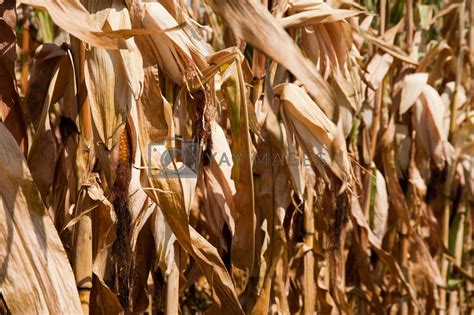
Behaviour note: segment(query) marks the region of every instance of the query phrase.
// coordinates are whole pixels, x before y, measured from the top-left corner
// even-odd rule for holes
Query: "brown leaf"
[[[279,20],[279,24],[284,28],[305,26],[323,23],[330,23],[340,21],[364,13],[363,11],[359,11],[333,8],[325,2],[319,2],[310,7],[302,8],[296,3],[293,4],[289,11],[294,13]]]
[[[232,266],[232,275],[236,285],[238,295],[244,290],[248,282],[254,265],[255,243],[255,232],[256,226],[254,192],[252,164],[252,146],[250,137],[249,124],[248,105],[244,79],[241,66],[239,62],[234,62],[231,66],[229,78],[223,82],[222,88],[224,91],[226,103],[230,114],[229,116],[231,128],[231,132],[234,140],[231,146],[232,154],[235,160],[232,169],[232,178],[235,182],[236,192],[233,198],[237,216],[235,224],[235,232],[233,236],[231,252]]]
[[[367,72],[365,77],[368,82],[372,85],[369,89],[367,93],[367,100],[371,105],[375,96],[375,92],[381,85],[384,78],[388,72],[390,67],[393,62],[393,57],[387,53],[382,55],[381,54],[377,54],[372,58],[367,67]]]
[[[376,190],[375,194],[374,215],[374,219],[373,223],[374,229],[374,233],[381,241],[385,234],[387,229],[389,205],[388,200],[388,194],[387,189],[383,175],[381,174],[379,170],[376,170]]]
[[[189,80],[199,72],[199,69],[203,69],[207,66],[204,57],[210,52],[198,45],[195,45],[191,39],[182,29],[172,32],[166,32],[160,33],[150,36],[158,63],[161,69],[176,83],[181,85],[185,80]],[[143,26],[150,30],[154,29],[163,30],[169,28],[174,28],[178,26],[177,22],[164,7],[159,3],[150,3],[143,4]]]
[[[329,168],[344,184],[348,179],[350,166],[345,145],[337,139],[343,139],[342,132],[337,127],[310,98],[303,89],[293,84],[285,84],[277,87],[275,93],[279,94],[283,102],[282,110],[287,120],[286,125],[292,124],[290,128],[294,128],[299,143],[304,149],[306,155],[320,173],[329,183],[329,179],[326,174],[325,167]]]
[[[103,48],[93,48],[87,51],[85,65],[85,81],[88,91],[91,108],[92,117],[99,136],[106,150],[110,150],[116,145],[125,125],[125,120],[131,104],[140,94],[141,83],[143,79],[142,58],[132,38],[126,42],[130,48],[129,50],[107,50]],[[130,18],[127,11],[123,5],[117,5],[109,16],[107,21],[112,29],[131,26]]]
[[[50,117],[50,108],[58,100],[53,97],[58,98],[62,96],[54,95],[60,68],[71,67],[67,53],[64,49],[52,44],[48,44],[39,47],[35,55],[35,63],[30,76],[30,82],[26,102],[30,110],[33,122],[36,128],[36,132],[28,157],[28,162],[32,175],[44,201],[45,201],[49,188],[53,182],[57,155],[57,146],[55,137],[51,128]]]
[[[5,299],[11,312],[16,313],[64,313],[77,314],[82,313],[80,301],[73,274],[60,239],[48,214],[33,182],[25,160],[16,142],[3,123],[0,123],[0,168],[3,178],[0,184],[0,211],[1,215],[0,226],[0,242],[4,245],[0,253],[0,282]]]
[[[427,82],[428,78],[428,73],[416,73],[414,74],[406,75],[404,78],[404,85],[402,89],[401,96],[399,111],[401,115],[408,111],[418,98],[422,92]]]
[[[443,122],[445,107],[437,91],[429,85],[425,85],[420,96],[420,99],[416,102],[417,138],[417,142],[424,151],[432,158],[436,165],[440,168],[447,162],[449,163],[452,157],[451,153],[453,149],[451,145],[447,140],[447,133],[444,129],[444,124]]]

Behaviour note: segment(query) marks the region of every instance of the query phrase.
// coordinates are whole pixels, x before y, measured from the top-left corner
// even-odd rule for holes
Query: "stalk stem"
[[[304,314],[314,314],[315,310],[316,291],[315,286],[314,269],[313,242],[315,229],[314,226],[314,206],[313,208],[314,193],[312,187],[307,187],[307,200],[304,211],[304,229],[305,231],[304,242],[307,247],[311,249],[306,252],[304,258],[304,293],[303,291],[304,299]]]
[[[174,248],[174,258],[170,263],[172,264],[170,273],[167,278],[166,289],[166,294],[165,315],[175,315],[179,313],[179,267],[178,269],[179,261],[179,246],[175,241]]]
[[[89,314],[90,295],[92,287],[92,259],[93,261],[92,252],[92,221],[90,215],[85,215],[78,223],[75,241],[75,249],[73,258],[74,274],[82,308],[83,314]]]

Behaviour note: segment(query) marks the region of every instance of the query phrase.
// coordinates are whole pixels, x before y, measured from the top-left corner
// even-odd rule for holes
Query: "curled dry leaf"
[[[383,175],[381,174],[379,170],[376,170],[376,187],[374,209],[374,218],[373,223],[374,229],[374,233],[381,241],[385,234],[387,229],[388,219],[388,213],[389,209],[387,188],[385,182]]]
[[[422,91],[419,99],[416,103],[417,134],[417,140],[420,146],[433,160],[438,167],[441,168],[445,162],[450,162],[452,149],[452,145],[447,140],[447,134],[443,129],[443,122],[445,107],[437,91],[429,85],[425,85]]]
[[[282,111],[287,120],[285,124],[291,124],[291,128],[295,131],[299,143],[303,148],[309,159],[318,170],[323,175],[329,183],[329,179],[326,174],[325,167],[329,168],[333,173],[337,177],[345,184],[348,179],[350,167],[346,149],[338,139],[343,139],[342,133],[336,126],[312,100],[305,92],[304,89],[292,84],[285,84],[277,87],[275,92],[283,102],[282,107]]]
[[[188,80],[195,76],[197,71],[205,66],[205,61],[204,57],[207,53],[193,43],[183,30],[178,30],[172,32],[160,33],[150,36],[156,49],[159,65],[175,83],[182,84],[185,79]],[[156,29],[163,30],[169,28],[177,27],[178,23],[160,3],[145,3],[143,8],[144,12],[143,23],[144,27],[148,29]]]
[[[404,81],[404,87],[402,88],[400,105],[399,109],[400,115],[401,115],[408,111],[411,107],[417,100],[424,89],[427,83],[428,79],[428,73],[416,73],[409,75],[405,76]]]
[[[382,55],[376,54],[369,63],[367,67],[367,72],[365,78],[369,82],[371,86],[369,86],[367,93],[367,100],[371,105],[375,95],[375,91],[380,88],[383,80],[388,72],[390,67],[393,62],[393,57],[388,53]]]
[[[279,24],[284,28],[293,27],[298,27],[311,25],[323,23],[330,23],[340,21],[364,13],[361,11],[341,9],[335,9],[323,2],[319,2],[308,8],[301,8],[298,4],[290,6],[290,12],[294,13],[279,20]]]

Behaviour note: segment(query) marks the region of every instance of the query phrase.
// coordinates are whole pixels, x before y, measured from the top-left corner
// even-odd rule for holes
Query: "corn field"
[[[474,314],[474,1],[440,0],[259,0],[0,0],[0,314],[9,314],[395,314]]]

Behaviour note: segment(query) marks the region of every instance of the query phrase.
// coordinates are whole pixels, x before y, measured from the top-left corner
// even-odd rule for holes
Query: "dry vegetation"
[[[0,312],[18,314],[136,313],[285,314],[474,314],[474,95],[474,1],[424,0],[389,1],[311,0],[158,0],[0,0]],[[164,168],[162,156],[173,147],[184,150],[185,146],[198,148],[197,176],[157,176]],[[176,156],[170,167],[192,166],[186,154]]]

